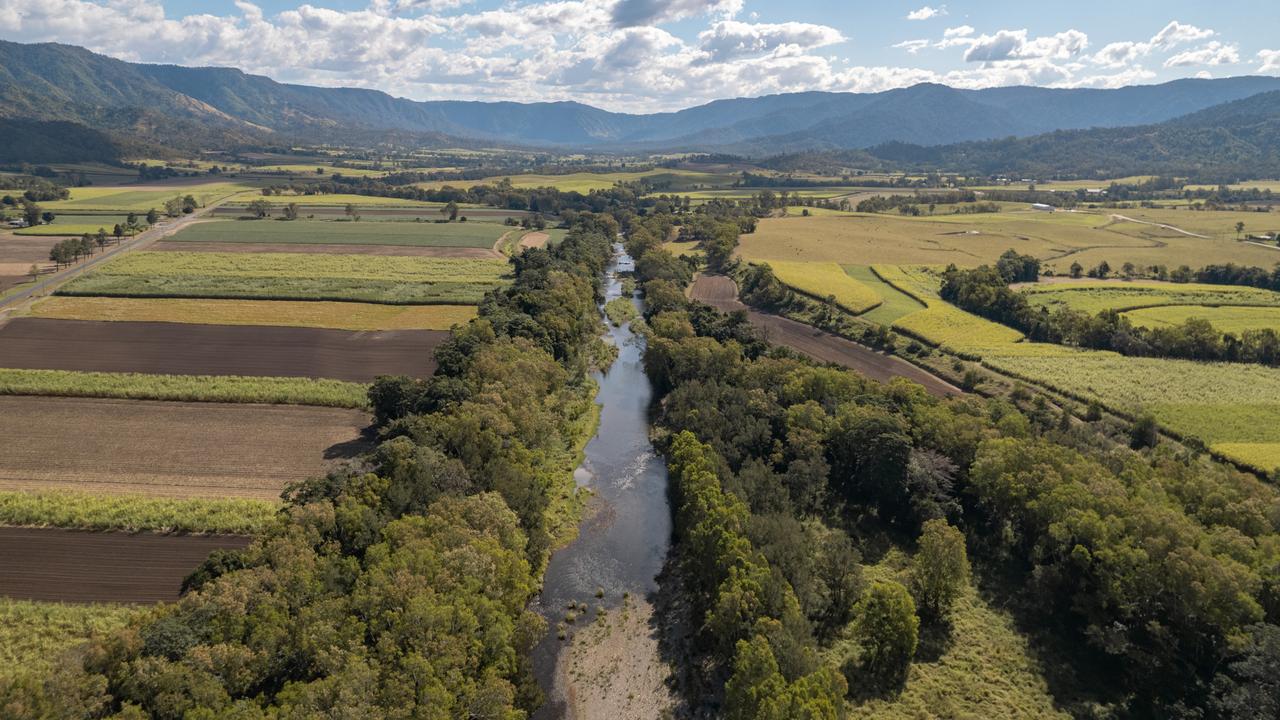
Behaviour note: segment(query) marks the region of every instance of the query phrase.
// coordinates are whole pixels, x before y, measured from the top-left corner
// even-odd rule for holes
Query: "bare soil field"
[[[736,286],[730,278],[723,276],[700,275],[691,288],[691,297],[724,312],[744,310],[751,324],[761,330],[769,341],[789,347],[818,361],[837,364],[857,371],[876,381],[887,382],[896,377],[902,377],[920,384],[931,394],[941,397],[963,394],[961,390],[905,360],[878,352],[859,344],[790,319],[749,309],[737,299]]]
[[[390,256],[411,256],[441,258],[459,258],[500,259],[505,256],[489,248],[395,246],[383,245],[333,244],[281,244],[259,243],[181,242],[168,241],[155,243],[147,249],[152,251],[177,252],[260,253],[291,253]]]
[[[324,473],[332,463],[353,457],[369,447],[362,434],[370,418],[362,411],[317,407],[10,396],[0,400],[0,490],[67,489],[91,492],[127,492],[169,497],[237,497],[276,499],[285,485]]]
[[[44,264],[49,263],[49,253],[51,248],[59,242],[65,239],[61,237],[21,236],[10,234],[0,234],[0,264],[21,264],[23,273],[34,263]]]
[[[533,248],[539,248],[546,245],[550,238],[549,234],[545,232],[534,232],[524,235],[521,239],[519,245],[520,249]]]
[[[351,331],[319,328],[213,325],[180,323],[65,320],[26,317],[13,319],[0,328],[0,367],[99,372],[132,372],[158,374],[328,378],[353,382],[369,382],[379,374],[406,374],[424,378],[434,371],[433,349],[448,337],[448,331],[419,330]]]
[[[177,600],[183,579],[215,549],[246,547],[251,540],[241,536],[206,536],[109,533],[48,529],[0,528],[0,594],[12,598],[43,601],[149,603]]]

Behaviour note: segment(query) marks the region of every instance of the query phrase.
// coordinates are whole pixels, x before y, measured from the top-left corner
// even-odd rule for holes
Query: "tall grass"
[[[111,398],[151,400],[308,405],[360,409],[367,408],[367,385],[329,379],[185,375],[157,375],[134,373],[81,372],[55,370],[0,369],[0,395],[20,395]]]
[[[0,683],[24,675],[38,678],[48,673],[60,660],[63,655],[93,638],[113,632],[126,626],[130,620],[147,611],[140,606],[109,604],[86,605],[28,601],[0,598]]]
[[[201,533],[256,534],[264,530],[280,507],[279,503],[263,500],[235,498],[168,498],[139,495],[102,494],[67,491],[0,491],[0,525],[30,527],[53,527],[77,529]]]

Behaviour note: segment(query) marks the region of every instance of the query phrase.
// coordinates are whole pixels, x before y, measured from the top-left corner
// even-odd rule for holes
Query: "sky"
[[[1273,0],[1189,0],[1047,3],[1001,0],[934,2],[895,0],[385,0],[205,0],[0,0],[0,38],[21,42],[63,42],[133,62],[235,67],[284,82],[371,88],[417,100],[446,99],[536,101],[575,100],[618,112],[670,111],[719,99],[811,90],[873,92],[930,81],[966,88],[1012,85],[1106,88],[1192,77],[1280,74],[1280,11]]]

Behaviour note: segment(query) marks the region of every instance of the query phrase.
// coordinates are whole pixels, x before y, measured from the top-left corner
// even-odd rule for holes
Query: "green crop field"
[[[564,192],[577,192],[585,194],[593,190],[609,189],[619,182],[638,182],[643,179],[654,185],[658,192],[680,192],[696,188],[721,187],[732,184],[739,176],[731,173],[715,173],[675,169],[654,169],[638,172],[621,172],[599,173],[584,172],[560,175],[520,174],[505,176],[496,176],[473,181],[459,180],[419,183],[422,188],[437,189],[447,186],[463,188],[484,185],[495,185],[509,178],[513,187],[520,188],[553,187]]]
[[[357,167],[337,167],[325,164],[280,164],[276,165],[254,166],[250,169],[257,172],[288,173],[320,179],[327,179],[336,173],[349,177],[380,177],[388,174],[392,170]],[[317,174],[316,169],[324,171]]]
[[[394,304],[477,304],[487,291],[502,284],[509,265],[503,260],[289,253],[215,253],[137,252],[126,254],[60,288],[57,294],[83,296],[220,298],[226,299],[355,301]]]
[[[0,491],[0,525],[27,527],[52,527],[91,530],[250,534],[256,534],[266,528],[280,507],[279,503],[264,500],[240,498],[168,498],[142,495],[89,493],[69,491]]]
[[[449,330],[453,325],[465,323],[477,315],[474,305],[431,305],[409,306],[347,302],[192,299],[53,296],[39,301],[29,310],[32,316],[56,319],[102,321],[196,323],[201,324],[312,327],[360,331],[425,329],[430,330]]]
[[[968,313],[940,300],[937,295],[937,277],[926,269],[895,266],[876,265],[872,269],[881,280],[925,307],[899,316],[891,322],[892,327],[937,347],[967,357],[979,356],[984,349],[1009,347],[1018,344],[1023,338],[1021,333],[1011,328]]]
[[[190,194],[202,205],[220,200],[254,189],[251,184],[217,181],[204,183],[163,183],[110,186],[90,186],[71,189],[71,198],[64,200],[40,203],[41,208],[52,211],[95,211],[144,213],[153,208],[162,211],[165,201]]]
[[[83,397],[174,401],[308,405],[360,409],[367,407],[367,386],[360,383],[297,377],[257,377],[173,375],[18,369],[0,369],[0,395]]]
[[[1145,308],[1123,313],[1134,325],[1152,328],[1179,325],[1192,318],[1199,318],[1209,321],[1219,332],[1239,334],[1251,330],[1270,329],[1280,334],[1280,308],[1264,307],[1221,306],[1217,307],[1190,306],[1166,306]]]
[[[35,681],[43,680],[62,660],[64,655],[91,640],[124,628],[131,620],[148,611],[139,606],[111,604],[73,604],[16,600],[0,598],[0,683],[25,676]]]
[[[1038,283],[1025,286],[1021,289],[1031,304],[1053,310],[1064,306],[1092,314],[1108,310],[1122,310],[1173,305],[1225,305],[1280,306],[1280,293],[1258,288],[1190,283],[1180,284],[1143,281],[1126,282],[1081,280],[1068,282]]]
[[[116,224],[125,225],[127,215],[103,214],[58,214],[53,223],[34,226],[15,230],[15,235],[44,236],[78,236],[88,233],[92,234],[101,229],[110,234]]]
[[[343,207],[351,203],[359,208],[370,207],[406,207],[439,209],[444,203],[430,203],[398,198],[353,194],[342,194],[287,195],[273,195],[247,194],[236,199],[231,205],[246,205],[250,202],[261,199],[273,205],[286,205],[296,203],[302,206],[334,206]]]
[[[430,247],[460,247],[491,248],[511,228],[498,223],[373,222],[291,220],[227,220],[194,223],[168,239],[175,242],[191,242],[343,244]]]
[[[1228,189],[1233,190],[1240,190],[1257,189],[1263,191],[1269,190],[1274,193],[1280,193],[1280,180],[1252,180],[1235,183],[1228,185]],[[1198,185],[1186,185],[1184,189],[1193,190],[1216,190],[1218,186],[1214,185],[1209,185],[1202,184]]]
[[[882,300],[875,290],[849,275],[836,263],[772,261],[770,265],[779,280],[797,291],[818,299],[824,299],[832,295],[837,306],[853,314],[861,314],[880,304]]]
[[[754,233],[742,236],[738,254],[749,261],[823,261],[851,265],[948,265],[971,267],[993,262],[1009,248],[1042,259],[1047,270],[1065,275],[1074,261],[1089,269],[1104,260],[1117,269],[1127,262],[1143,267],[1154,265],[1201,267],[1208,264],[1232,262],[1269,268],[1280,261],[1280,251],[1235,240],[1234,224],[1239,216],[1246,216],[1246,226],[1260,232],[1268,214],[1173,210],[1122,211],[1136,220],[1187,225],[1188,231],[1209,236],[1203,239],[1152,225],[1115,219],[1101,212],[1069,212],[1047,213],[1021,210],[986,214],[941,214],[917,217],[858,213],[804,217],[765,218]]]
[[[925,304],[886,282],[869,266],[850,265],[843,268],[848,275],[876,292],[882,300],[881,304],[861,316],[868,320],[886,325],[892,325],[894,321],[909,314],[925,309]]]

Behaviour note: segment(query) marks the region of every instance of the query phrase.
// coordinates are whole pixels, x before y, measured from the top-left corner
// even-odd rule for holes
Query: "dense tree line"
[[[1094,315],[1064,306],[1053,311],[1033,306],[1025,295],[1008,287],[1009,282],[1036,280],[1031,261],[1026,262],[1026,275],[1017,275],[1009,268],[1020,261],[1011,250],[1001,258],[996,268],[985,266],[970,270],[960,270],[952,266],[946,269],[940,294],[943,299],[967,311],[1018,329],[1033,340],[1117,352],[1129,356],[1174,358],[1209,361],[1245,362],[1280,365],[1280,335],[1270,328],[1247,330],[1239,334],[1220,332],[1203,318],[1189,318],[1179,325],[1148,328],[1135,325],[1118,310],[1107,310]],[[1278,273],[1269,274],[1260,269],[1225,265],[1208,267],[1193,275],[1197,280],[1227,284],[1230,280],[1245,281],[1254,286],[1269,287]],[[1039,263],[1033,259],[1036,271]]]
[[[841,689],[857,697],[902,683],[920,625],[936,622],[966,583],[969,571],[963,536],[987,558],[1008,558],[1043,626],[1077,644],[1125,690],[1125,716],[1255,717],[1252,698],[1274,696],[1275,681],[1265,673],[1280,660],[1275,623],[1280,605],[1280,495],[1251,475],[1165,447],[1138,453],[1103,442],[1093,430],[1045,410],[1023,413],[1004,401],[970,398],[938,400],[906,381],[881,386],[845,370],[817,367],[770,350],[742,320],[685,303],[651,313],[646,365],[662,397],[657,423],[666,431],[677,512],[677,549],[701,624],[698,638],[728,680],[723,700],[728,718],[839,717],[828,710]],[[856,518],[917,539],[910,584],[866,583],[857,573],[858,548],[846,530]],[[845,687],[810,653],[843,632],[858,642],[841,666]]]
[[[554,535],[552,504],[572,493],[572,449],[579,443],[592,394],[586,371],[600,355],[598,303],[601,278],[618,225],[610,219],[581,216],[564,241],[553,248],[527,251],[515,261],[515,281],[485,298],[478,316],[438,350],[439,370],[431,379],[381,378],[370,391],[380,442],[362,461],[292,487],[276,523],[247,550],[217,553],[190,578],[182,601],[153,610],[127,629],[93,643],[80,667],[0,688],[0,713],[6,717],[227,718],[314,717],[457,718],[519,718],[539,703],[527,653],[546,625],[529,607]]]

